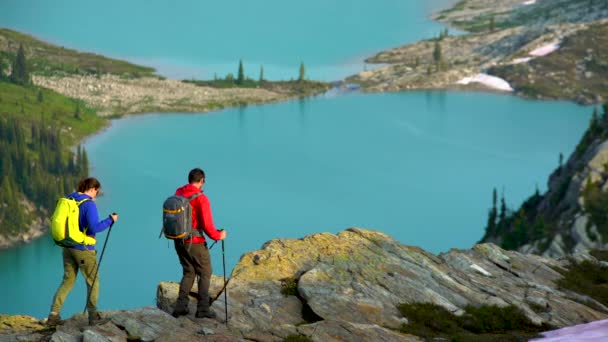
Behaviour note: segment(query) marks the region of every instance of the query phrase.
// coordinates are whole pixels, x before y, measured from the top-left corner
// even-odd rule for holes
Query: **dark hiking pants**
[[[188,308],[189,298],[189,293],[192,288],[196,276],[199,276],[198,285],[198,292],[199,298],[197,308],[197,313],[202,314],[209,312],[209,289],[212,270],[209,252],[205,243],[195,244],[184,243],[183,240],[175,240],[175,248],[181,265],[183,269],[183,276],[180,285],[178,297],[175,308],[176,311],[181,311]]]

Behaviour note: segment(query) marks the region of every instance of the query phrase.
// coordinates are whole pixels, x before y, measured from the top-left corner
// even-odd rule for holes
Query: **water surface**
[[[100,178],[105,194],[98,202],[102,214],[118,211],[120,219],[111,232],[101,271],[100,309],[131,308],[154,304],[155,288],[159,281],[179,280],[182,272],[172,247],[165,238],[159,239],[162,201],[187,181],[187,172],[194,167],[201,167],[208,173],[205,191],[211,200],[216,226],[227,228],[226,257],[228,274],[243,253],[259,249],[264,242],[276,238],[299,238],[318,231],[335,233],[352,226],[381,230],[408,245],[419,246],[435,254],[454,248],[469,248],[482,237],[493,186],[505,193],[509,207],[517,206],[538,187],[543,192],[548,174],[557,166],[559,152],[569,155],[586,127],[590,109],[567,103],[527,101],[509,96],[475,93],[409,92],[392,94],[325,96],[309,100],[225,110],[208,114],[151,114],[114,121],[111,128],[87,141],[86,145],[92,165],[92,174]],[[53,294],[61,279],[61,252],[47,237],[33,243],[0,253],[0,269],[3,275],[0,292],[12,299],[3,305],[2,312],[45,316]],[[79,286],[66,301],[65,314],[74,313],[84,305],[84,284],[79,280]],[[211,250],[215,274],[222,274],[220,247]],[[99,249],[106,234],[101,234]]]

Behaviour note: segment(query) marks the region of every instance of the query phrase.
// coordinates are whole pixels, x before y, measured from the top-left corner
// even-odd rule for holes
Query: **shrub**
[[[409,324],[402,325],[400,331],[429,339],[440,338],[444,339],[450,337],[454,341],[526,341],[540,332],[552,329],[550,325],[534,325],[515,305],[502,308],[495,306],[465,307],[465,314],[459,317],[449,312],[444,308],[434,304],[426,303],[415,303],[413,304],[402,304],[397,307],[402,315],[409,320]]]

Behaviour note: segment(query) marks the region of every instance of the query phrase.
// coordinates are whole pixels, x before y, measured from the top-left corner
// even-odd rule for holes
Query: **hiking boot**
[[[108,320],[110,319],[106,318],[105,319],[97,312],[93,313],[89,313],[89,318],[88,320],[89,326],[97,325],[101,325],[106,323],[110,321]]]
[[[177,318],[181,316],[184,316],[189,314],[189,312],[188,308],[181,309],[177,309],[177,308],[173,311],[172,316],[176,318]]]
[[[54,326],[60,325],[64,323],[59,314],[55,313],[50,313],[47,319],[46,325],[51,327]]]
[[[214,311],[208,310],[210,311],[197,312],[195,315],[196,318],[205,318],[216,319],[217,317],[216,313]]]

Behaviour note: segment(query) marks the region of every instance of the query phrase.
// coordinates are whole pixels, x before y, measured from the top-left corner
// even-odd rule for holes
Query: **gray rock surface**
[[[32,318],[15,318],[8,316],[1,321],[12,328],[0,333],[13,339],[68,341],[125,341],[129,340],[152,341],[281,341],[290,336],[303,335],[314,341],[420,341],[418,337],[401,333],[397,330],[409,321],[397,311],[398,304],[419,303],[434,303],[457,315],[462,314],[465,307],[491,304],[499,306],[515,305],[536,324],[547,323],[556,327],[564,327],[608,318],[608,308],[586,296],[559,288],[555,283],[563,276],[558,272],[569,265],[565,262],[530,254],[502,250],[494,244],[479,244],[468,250],[454,250],[436,256],[416,247],[405,245],[380,232],[351,227],[337,234],[322,233],[310,235],[300,239],[277,239],[269,241],[259,250],[244,254],[234,270],[227,286],[228,324],[225,324],[223,278],[213,276],[210,294],[218,299],[212,303],[212,309],[219,315],[217,320],[193,318],[196,297],[191,296],[191,314],[177,319],[170,315],[177,296],[178,282],[163,282],[158,285],[157,304],[159,308],[147,307],[138,309],[101,312],[106,324],[90,327],[85,314],[78,314],[70,318],[51,335],[40,334],[41,325]],[[574,256],[575,260],[595,260],[589,253]]]
[[[263,341],[280,340],[292,334],[302,334],[320,326],[324,329],[338,329],[329,333],[339,337],[339,332],[353,326],[364,326],[387,334],[407,321],[407,317],[401,317],[396,308],[397,304],[424,302],[437,304],[456,314],[461,314],[467,305],[478,306],[491,303],[499,306],[516,305],[536,324],[545,323],[561,327],[607,318],[608,309],[587,297],[560,290],[555,282],[563,276],[555,269],[564,269],[565,264],[549,258],[503,250],[493,244],[479,244],[468,250],[453,250],[437,256],[416,247],[404,245],[381,232],[352,228],[335,235],[324,233],[311,235],[300,239],[278,239],[270,241],[259,250],[243,255],[235,269],[228,285],[229,327],[245,338]],[[212,306],[222,319],[224,304],[222,295]],[[298,283],[289,293],[289,279]],[[588,303],[593,303],[605,312],[595,311]],[[163,298],[158,302],[171,302],[176,298]],[[323,323],[327,321],[349,322],[345,324]],[[172,286],[163,282],[159,287]],[[165,290],[158,293],[177,293]]]

